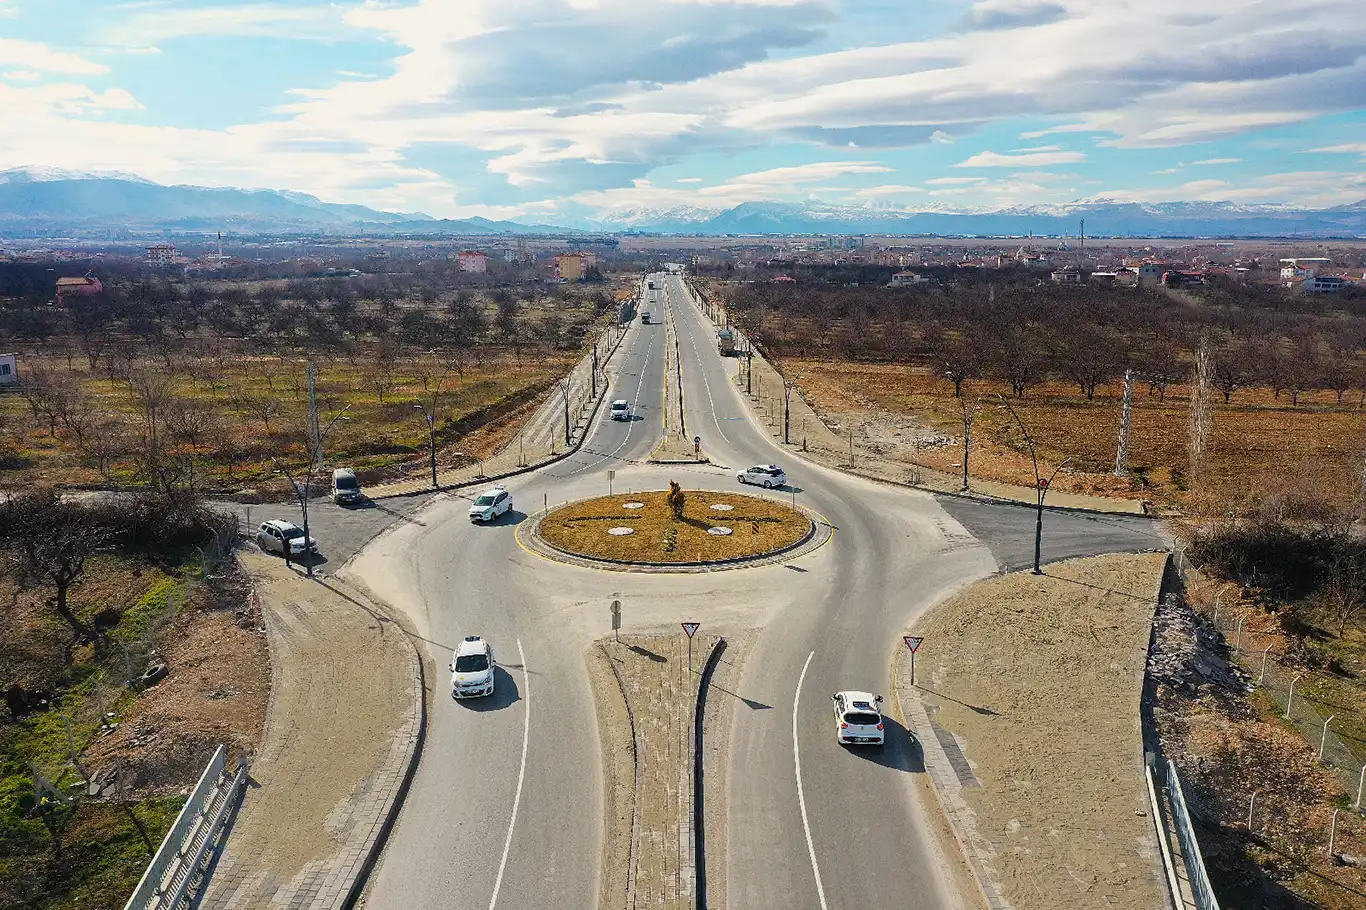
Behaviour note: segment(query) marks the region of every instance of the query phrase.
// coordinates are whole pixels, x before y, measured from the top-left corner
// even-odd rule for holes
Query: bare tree
[[[80,504],[63,500],[56,491],[48,489],[17,493],[7,499],[0,511],[6,556],[23,577],[53,587],[55,612],[70,626],[73,635],[72,644],[95,633],[70,608],[68,597],[71,586],[82,576],[89,558],[108,549],[114,540],[111,531],[94,520],[90,511]]]
[[[1322,592],[1321,601],[1327,617],[1334,627],[1338,638],[1343,638],[1347,627],[1354,624],[1366,611],[1366,567],[1362,563],[1360,553],[1356,551],[1349,539],[1339,544],[1339,553],[1332,563],[1328,580]]]
[[[1197,479],[1203,476],[1212,429],[1212,420],[1210,394],[1211,376],[1213,369],[1209,343],[1207,338],[1202,338],[1195,354],[1190,409],[1189,452],[1189,469],[1192,477]]]
[[[383,405],[386,394],[392,392],[396,384],[395,378],[401,355],[401,347],[390,338],[381,338],[373,353],[369,378],[371,387],[375,390],[379,403]]]
[[[166,426],[173,439],[196,448],[200,446],[206,433],[213,424],[214,417],[210,410],[199,402],[192,399],[180,399],[172,402],[167,411],[166,418]]]
[[[1231,402],[1231,398],[1234,392],[1251,384],[1257,377],[1258,370],[1262,366],[1255,356],[1249,356],[1250,352],[1246,344],[1233,344],[1225,347],[1212,357],[1210,383],[1222,393],[1226,404]]]
[[[984,355],[984,346],[979,336],[966,327],[960,327],[952,336],[933,329],[927,341],[935,369],[953,384],[955,397],[961,399],[963,383],[979,376],[983,365]]]
[[[141,370],[130,375],[129,382],[137,404],[145,420],[147,440],[151,446],[159,446],[165,414],[173,398],[173,388],[171,380],[166,375],[148,370]]]
[[[73,436],[80,451],[85,451],[89,435],[97,419],[98,412],[95,401],[79,387],[73,387],[68,395],[64,397],[61,404],[60,415],[63,425]]]
[[[1149,344],[1140,353],[1138,359],[1138,374],[1148,386],[1150,395],[1156,391],[1160,403],[1165,401],[1165,394],[1171,384],[1177,382],[1186,375],[1187,367],[1182,363],[1179,350],[1174,343],[1163,340]]]
[[[125,454],[129,447],[128,434],[122,422],[111,418],[104,418],[95,424],[86,444],[85,453],[94,463],[101,476],[109,480],[113,463],[117,458]]]
[[[1120,340],[1111,333],[1083,326],[1074,327],[1067,332],[1059,358],[1063,374],[1076,383],[1087,399],[1092,400],[1098,386],[1114,379],[1123,366],[1124,352]]]

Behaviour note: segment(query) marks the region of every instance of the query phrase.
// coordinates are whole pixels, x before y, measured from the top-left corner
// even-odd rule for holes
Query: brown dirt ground
[[[1250,490],[1266,492],[1300,487],[1335,502],[1354,495],[1361,451],[1366,444],[1366,413],[1350,395],[1340,407],[1331,391],[1302,394],[1298,408],[1291,408],[1288,393],[1276,398],[1268,388],[1237,390],[1228,406],[1216,392],[1212,451],[1203,495],[1235,504],[1247,504]],[[1202,500],[1186,488],[1189,388],[1172,385],[1162,403],[1139,382],[1134,391],[1130,462],[1136,476],[1132,482],[1112,476],[1123,389],[1119,382],[1100,387],[1090,402],[1072,385],[1052,381],[1031,389],[1025,399],[1010,399],[1035,439],[1049,472],[1068,455],[1074,461],[1055,481],[1055,489],[1066,492],[1144,497],[1191,508]],[[921,366],[854,363],[782,358],[784,374],[795,378],[806,398],[823,418],[866,427],[871,446],[949,473],[961,470],[962,414],[951,384]],[[1034,483],[1028,454],[1008,447],[1009,416],[995,408],[997,394],[1011,395],[1007,386],[990,380],[970,383],[966,391],[987,404],[976,425],[970,467],[973,476],[1010,483]],[[916,451],[915,439],[933,435],[949,436],[953,443]]]
[[[1150,554],[1104,557],[1053,564],[1044,576],[1020,573],[977,583],[939,606],[914,632],[926,638],[916,666],[923,700],[938,707],[933,722],[959,736],[981,789],[965,788],[962,795],[975,814],[978,830],[998,851],[994,861],[1007,899],[1020,910],[1088,906],[1147,910],[1162,905],[1162,874],[1144,782],[1139,710],[1149,631],[1165,557]]]
[[[139,797],[182,791],[194,784],[217,745],[226,745],[231,753],[253,752],[259,742],[270,692],[270,664],[264,636],[256,625],[246,628],[239,626],[232,611],[200,611],[182,614],[166,637],[161,655],[170,669],[166,680],[140,694],[121,719],[118,729],[93,743],[85,755],[92,772],[121,760],[130,774],[130,786]]]
[[[1248,696],[1204,686],[1193,695],[1163,686],[1158,689],[1155,716],[1165,749],[1178,763],[1194,808],[1209,822],[1201,828],[1202,849],[1220,895],[1238,903],[1345,910],[1366,905],[1366,866],[1339,865],[1328,861],[1327,842],[1333,807],[1352,805],[1356,790],[1344,791],[1343,780],[1318,762],[1313,742],[1280,716],[1277,706],[1261,689]],[[1198,576],[1186,592],[1192,604],[1208,615],[1217,593],[1221,592],[1221,616],[1247,615],[1243,644],[1248,654],[1256,655],[1269,645],[1271,660],[1284,659],[1292,640],[1280,632],[1276,616],[1263,611],[1218,579]],[[1305,671],[1295,698],[1323,699],[1320,713],[1335,713],[1334,730],[1342,728],[1347,739],[1362,729],[1362,689],[1358,680],[1341,679],[1325,689],[1314,684],[1330,677]],[[1366,820],[1350,811],[1339,813],[1335,852],[1366,860]],[[1247,832],[1247,810],[1253,790],[1258,791],[1253,833]],[[1247,668],[1256,673],[1258,661],[1253,658]]]
[[[658,562],[687,562],[731,559],[755,554],[757,545],[750,523],[758,522],[757,552],[767,552],[791,545],[802,539],[810,530],[812,521],[778,495],[773,499],[710,491],[685,491],[687,498],[682,522],[676,522],[667,503],[667,492],[641,492],[597,498],[553,510],[540,524],[540,534],[557,547],[589,557]],[[665,550],[665,532],[671,528],[676,528],[676,547],[672,550]],[[616,537],[606,533],[613,527],[633,527],[633,535]],[[709,535],[708,528],[716,526],[734,528],[734,533],[728,536]],[[714,503],[735,505],[734,511],[717,511],[710,508]],[[623,507],[628,501],[645,503],[642,509],[630,510]]]

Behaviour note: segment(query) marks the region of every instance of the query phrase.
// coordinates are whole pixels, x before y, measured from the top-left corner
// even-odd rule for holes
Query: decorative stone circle
[[[708,534],[715,536],[730,536],[733,532],[732,528],[716,526],[708,529]]]
[[[717,503],[710,506],[711,509],[717,511],[733,511],[734,505],[722,503]]]
[[[634,534],[634,529],[629,527],[615,527],[608,530],[608,534],[615,536],[628,536]]]
[[[623,508],[630,510],[638,510],[644,508],[644,503],[636,502],[628,502],[623,504]]]

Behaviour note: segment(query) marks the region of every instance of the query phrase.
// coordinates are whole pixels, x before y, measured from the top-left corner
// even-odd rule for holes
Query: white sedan
[[[786,485],[787,481],[785,473],[780,467],[772,464],[755,466],[741,472],[737,476],[739,482],[757,485],[767,488],[780,488]]]
[[[836,724],[837,742],[841,744],[862,744],[883,745],[885,736],[884,723],[879,707],[883,697],[860,691],[843,691],[831,696]]]

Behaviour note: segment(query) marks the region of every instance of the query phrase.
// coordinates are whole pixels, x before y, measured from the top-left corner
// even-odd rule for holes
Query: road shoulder
[[[272,688],[261,752],[253,761],[247,794],[202,905],[205,910],[269,907],[339,907],[361,879],[380,841],[417,752],[422,729],[422,676],[415,649],[399,626],[352,589],[332,577],[310,580],[271,556],[247,552],[242,561],[257,583],[271,655]]]
[[[978,582],[948,600],[911,632],[926,639],[917,657],[916,687],[910,683],[910,661],[903,656],[897,667],[897,697],[919,742],[938,797],[963,844],[989,907],[1025,910],[1079,905],[1146,910],[1164,904],[1163,875],[1145,789],[1139,714],[1147,644],[1166,555],[1146,554],[1081,559],[1050,565],[1045,576],[1020,573]]]

